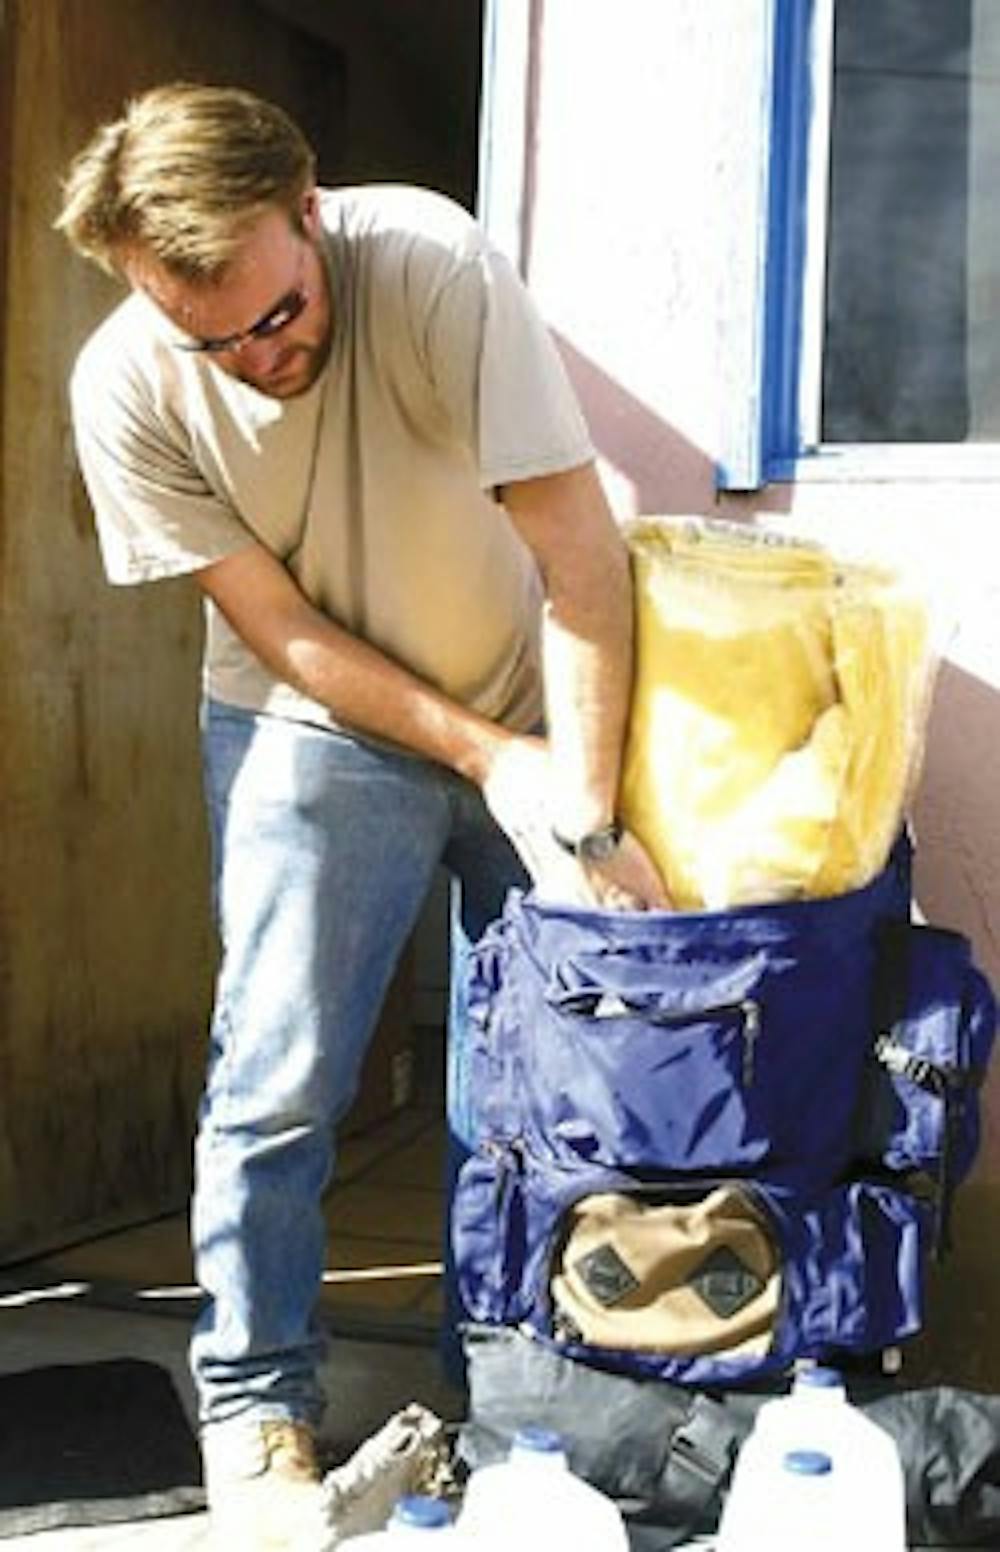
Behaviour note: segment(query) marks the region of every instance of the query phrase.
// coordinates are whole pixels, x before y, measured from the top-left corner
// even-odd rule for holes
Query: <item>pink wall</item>
[[[917,567],[947,619],[923,776],[913,809],[919,849],[917,884],[920,907],[928,918],[970,934],[980,964],[1000,986],[1000,492],[992,482],[928,481],[775,486],[753,498],[717,498],[713,473],[726,411],[730,363],[719,350],[720,299],[730,279],[733,248],[747,239],[731,217],[748,173],[745,149],[755,106],[741,89],[747,56],[758,45],[760,8],[756,0],[618,0],[546,0],[536,6],[526,214],[528,280],[561,341],[596,437],[607,487],[619,516],[643,512],[775,512],[786,527],[838,544],[859,542]],[[991,1079],[981,1176],[1000,1181],[1000,1067]]]

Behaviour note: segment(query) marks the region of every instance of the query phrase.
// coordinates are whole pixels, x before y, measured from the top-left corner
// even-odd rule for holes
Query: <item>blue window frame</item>
[[[825,74],[814,58],[830,0],[760,0],[755,19],[760,34],[747,40],[755,45],[745,64],[750,104],[739,141],[746,164],[733,170],[733,221],[744,228],[723,287],[719,350],[724,402],[717,481],[722,489],[756,489],[794,465],[805,445],[802,410],[804,355],[812,341],[805,333],[806,278],[816,223],[809,217],[822,193],[822,135],[827,106],[821,89]]]
[[[747,137],[742,183],[748,191],[736,215],[748,228],[736,272],[729,277],[720,344],[726,392],[718,471],[720,488],[752,490],[770,481],[893,478],[1000,478],[1000,210],[994,216],[996,179],[1000,174],[1000,15],[992,0],[761,0],[758,16],[764,35],[757,74],[759,133]]]
[[[813,0],[779,0],[774,12],[773,63],[767,216],[767,240],[763,291],[764,329],[762,364],[764,391],[761,395],[760,465],[755,472],[757,484],[794,464],[803,446],[802,412],[805,275],[809,249],[810,133],[818,76],[812,61],[816,10]]]

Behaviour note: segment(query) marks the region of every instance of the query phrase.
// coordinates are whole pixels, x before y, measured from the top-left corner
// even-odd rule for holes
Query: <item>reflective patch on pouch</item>
[[[729,1247],[723,1246],[712,1252],[687,1280],[688,1284],[719,1319],[730,1319],[760,1294],[765,1286],[765,1281],[742,1261]]]
[[[631,1292],[640,1286],[639,1281],[611,1244],[604,1244],[578,1258],[572,1265],[572,1269],[579,1277],[588,1291],[601,1306],[608,1308],[618,1303]]]

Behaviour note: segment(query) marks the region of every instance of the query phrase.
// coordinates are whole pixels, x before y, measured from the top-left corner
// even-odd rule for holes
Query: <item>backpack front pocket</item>
[[[802,966],[758,949],[733,961],[663,964],[650,956],[579,952],[554,963],[544,983],[527,965],[517,967],[517,1020],[512,1018],[509,1061],[519,1125],[540,1153],[605,1166],[717,1175],[723,1172],[782,1180],[804,1189],[839,1174],[849,1154],[850,1125],[869,1036],[867,1019],[839,1022],[837,1006],[820,1008],[800,996],[798,982],[810,980]]]
[[[630,1168],[654,1163],[665,1170],[751,1169],[762,1164],[773,1144],[768,1124],[767,1082],[758,1083],[762,1028],[760,1004],[738,984],[753,978],[745,970],[741,976],[683,999],[674,988],[669,1002],[655,986],[606,975],[601,985],[561,984],[547,989],[547,1018],[521,1037],[518,1082],[525,1125],[542,1146],[592,1164]]]
[[[781,1299],[781,1249],[767,1217],[744,1188],[727,1182],[690,1201],[663,1199],[663,1191],[644,1194],[606,1193],[584,1197],[568,1211],[551,1281],[555,1328],[563,1337],[592,1346],[682,1356],[723,1352],[730,1358],[763,1358],[772,1348]]]

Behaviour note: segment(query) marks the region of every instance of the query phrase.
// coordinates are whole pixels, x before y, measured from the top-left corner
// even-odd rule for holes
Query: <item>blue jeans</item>
[[[203,730],[206,787],[213,839],[215,902],[223,948],[196,1148],[192,1229],[196,1274],[207,1298],[192,1341],[191,1358],[204,1423],[248,1413],[316,1422],[323,1406],[316,1375],[324,1350],[316,1312],[326,1249],[321,1198],[333,1172],[335,1128],[357,1090],[362,1061],[396,963],[414,925],[439,862],[453,874],[453,967],[500,909],[508,887],[527,881],[514,850],[489,815],[477,790],[439,765],[335,732],[209,702]],[[459,975],[455,970],[449,1048],[449,1116],[460,1145],[468,1142]]]

